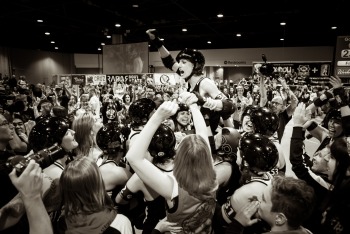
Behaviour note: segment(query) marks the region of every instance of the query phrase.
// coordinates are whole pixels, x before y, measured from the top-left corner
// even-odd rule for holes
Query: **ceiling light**
[[[211,44],[211,41],[207,41],[207,44]]]
[[[286,22],[281,22],[280,24],[281,26],[285,26],[286,24]]]
[[[101,51],[101,50],[100,46],[97,50]]]
[[[115,23],[115,27],[121,27],[121,24],[117,23],[116,25]]]
[[[217,15],[218,18],[222,18],[223,16],[224,15],[220,13],[218,14]]]
[[[164,41],[164,38],[160,38],[161,41]]]
[[[182,29],[183,32],[187,32],[187,29],[185,28]]]
[[[241,37],[242,35],[239,33],[236,34],[237,37]]]
[[[108,38],[111,38],[111,36],[109,35],[105,36]]]
[[[55,47],[56,51],[58,48],[59,47]]]
[[[42,23],[44,21],[40,19],[37,20],[38,23]]]
[[[133,4],[132,7],[134,8],[138,8],[140,6],[137,4]]]
[[[334,30],[338,28],[336,26],[332,26],[331,29]]]
[[[50,35],[50,32],[45,32],[45,35]]]
[[[280,41],[284,41],[284,38],[280,38]]]
[[[102,46],[106,44],[102,42],[101,44]]]
[[[55,42],[56,41],[51,41],[51,44],[54,44]]]

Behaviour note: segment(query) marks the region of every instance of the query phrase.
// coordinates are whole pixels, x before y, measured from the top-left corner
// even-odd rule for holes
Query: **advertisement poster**
[[[106,80],[107,84],[114,84],[115,82],[119,83],[130,84],[141,84],[145,85],[146,83],[150,83],[154,84],[154,80],[153,75],[152,73],[145,73],[143,74],[107,74],[106,76]]]
[[[336,49],[335,56],[335,64],[334,75],[336,75],[343,79],[342,80],[343,84],[350,86],[350,36],[339,36],[337,39]]]
[[[272,77],[277,78],[280,76],[288,78],[287,83],[297,85],[301,85],[305,84],[310,85],[320,85],[320,86],[329,84],[329,78],[331,74],[331,70],[332,62],[323,62],[313,63],[308,62],[304,63],[271,63],[273,68],[273,72]],[[257,68],[259,63],[255,63],[253,66],[253,73]],[[287,76],[284,74],[288,74]]]

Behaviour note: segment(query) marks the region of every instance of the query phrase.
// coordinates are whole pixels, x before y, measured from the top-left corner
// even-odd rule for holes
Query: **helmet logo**
[[[158,152],[157,156],[162,157],[166,154],[163,152]]]

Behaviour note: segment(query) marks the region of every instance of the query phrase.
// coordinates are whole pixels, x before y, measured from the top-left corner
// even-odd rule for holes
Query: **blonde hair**
[[[87,215],[108,209],[110,210],[114,209],[112,200],[106,192],[104,183],[98,167],[89,157],[82,157],[71,162],[67,165],[62,174],[59,181],[60,185],[60,192],[61,192],[64,204],[64,209],[66,218],[72,221],[74,220],[74,216],[79,215]]]
[[[90,150],[94,143],[92,132],[92,129],[95,122],[95,119],[92,114],[93,113],[87,112],[85,113],[79,117],[74,119],[72,126],[73,131],[75,131],[75,139],[78,143],[78,147],[76,148],[76,152],[78,156],[82,156],[83,155],[87,156],[89,154]]]
[[[218,186],[216,178],[216,174],[214,168],[212,160],[211,151],[204,139],[199,135],[194,134],[190,134],[185,137],[182,141],[177,149],[176,154],[174,161],[174,168],[173,172],[176,179],[180,187],[187,191],[190,194],[200,199],[205,199],[209,197],[212,197]]]

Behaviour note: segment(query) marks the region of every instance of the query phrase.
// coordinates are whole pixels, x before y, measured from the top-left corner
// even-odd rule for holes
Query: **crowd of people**
[[[165,67],[177,73],[182,83],[176,86],[155,86],[149,79],[140,84],[129,84],[119,81],[111,85],[92,85],[80,87],[79,96],[69,87],[62,85],[31,84],[23,77],[2,79],[0,119],[0,180],[3,188],[0,194],[0,233],[121,233],[125,234],[142,233],[146,234],[167,233],[293,233],[328,233],[333,234],[349,233],[350,185],[350,117],[349,96],[339,77],[330,77],[330,87],[322,89],[308,87],[292,88],[283,76],[274,79],[267,67],[233,85],[220,86],[204,74],[205,58],[199,50],[185,48],[174,59],[159,38],[156,30],[147,30],[152,45],[156,46]],[[281,143],[287,124],[291,122],[293,127],[289,155],[282,149]],[[312,137],[319,141],[319,146],[313,155],[306,155],[304,140]],[[295,176],[286,175],[286,165],[290,164]],[[315,121],[315,117],[322,119],[320,123]]]

